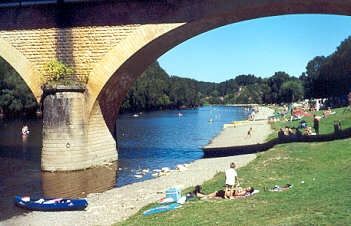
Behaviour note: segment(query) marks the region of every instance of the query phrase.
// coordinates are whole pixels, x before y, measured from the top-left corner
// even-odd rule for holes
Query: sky
[[[267,77],[271,76],[278,71],[284,71],[293,76],[300,76],[305,70],[307,63],[316,56],[322,55],[326,56],[334,52],[339,44],[351,34],[351,17],[346,16],[326,15],[286,15],[256,19],[232,24],[218,28],[194,37],[180,44],[166,53],[158,59],[161,66],[171,75],[176,75],[182,77],[192,78],[201,81],[220,82],[231,79],[240,74],[252,74],[262,77]]]

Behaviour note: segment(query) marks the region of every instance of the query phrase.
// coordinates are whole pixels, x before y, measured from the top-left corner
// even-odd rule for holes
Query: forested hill
[[[241,75],[229,80],[219,83],[204,82],[186,78],[182,78],[175,76],[169,76],[160,66],[157,62],[148,68],[136,82],[128,94],[122,106],[121,111],[137,111],[146,110],[171,109],[178,108],[195,107],[206,104],[224,104],[247,103],[268,103],[287,102],[303,98],[303,86],[302,81],[283,72],[277,72],[271,78],[265,79],[260,78],[253,75]]]
[[[307,63],[306,70],[298,77],[294,77],[282,71],[274,73],[270,78],[263,78],[253,75],[239,75],[232,79],[219,83],[215,83],[205,82],[173,76],[169,76],[160,66],[157,62],[149,67],[137,81],[135,85],[129,93],[123,105],[122,111],[131,110],[133,111],[147,109],[145,110],[155,109],[170,108],[191,107],[206,104],[225,104],[248,103],[278,103],[296,101],[305,98],[318,98],[346,96],[351,90],[351,37],[348,37],[337,47],[335,52],[328,56],[318,56]]]
[[[121,111],[129,111],[152,110],[187,107],[196,107],[200,105],[200,98],[198,86],[198,82],[192,79],[182,78],[174,76],[170,76],[161,68],[157,62],[156,62],[147,69],[135,83],[133,87],[129,91],[127,96],[121,107]]]
[[[336,49],[335,52],[328,56],[318,56],[307,63],[306,71],[298,77],[294,77],[284,72],[277,72],[268,78],[262,78],[256,75],[239,75],[232,79],[219,83],[204,82],[191,79],[174,76],[169,76],[160,66],[157,62],[150,66],[135,83],[129,91],[121,108],[121,112],[130,111],[169,109],[191,107],[195,107],[206,104],[263,103],[278,103],[296,101],[303,98],[314,98],[337,96],[344,96],[351,91],[351,37],[347,37]],[[31,113],[35,111],[36,105],[34,98],[18,74],[4,60],[0,58],[0,113],[3,112],[8,115],[18,115],[24,112]]]

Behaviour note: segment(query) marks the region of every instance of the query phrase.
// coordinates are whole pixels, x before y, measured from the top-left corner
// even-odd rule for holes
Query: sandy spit
[[[273,114],[275,111],[267,107],[263,107],[259,107],[259,111],[256,115],[256,121],[248,121],[241,123],[240,121],[236,126],[224,128],[221,133],[217,136],[207,145],[203,148],[212,148],[223,147],[238,146],[255,144],[262,143],[266,140],[267,136],[272,132],[271,126],[268,123],[267,118]],[[251,136],[248,136],[248,132],[251,126],[252,130]]]

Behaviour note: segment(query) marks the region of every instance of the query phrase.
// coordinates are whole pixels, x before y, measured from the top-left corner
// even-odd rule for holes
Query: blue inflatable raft
[[[15,196],[15,204],[20,207],[23,208],[30,210],[43,211],[65,211],[80,210],[84,210],[88,205],[87,201],[84,199],[65,199],[61,198],[51,199],[35,199],[28,197]]]
[[[165,212],[176,209],[177,208],[181,207],[181,205],[177,203],[173,203],[171,204],[160,206],[155,207],[148,210],[144,211],[143,215],[146,216],[153,214]]]

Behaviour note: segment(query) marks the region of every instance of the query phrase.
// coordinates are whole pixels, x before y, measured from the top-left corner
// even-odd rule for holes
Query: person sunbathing
[[[249,196],[254,192],[254,188],[253,187],[249,187],[245,188],[244,189],[239,187],[235,192],[234,194],[234,198],[236,197],[245,196]]]
[[[253,194],[255,190],[254,189],[253,187],[249,187],[242,189],[244,188],[238,187],[240,188],[237,188],[233,195],[229,197],[227,197],[225,191],[223,190],[219,190],[202,197],[200,198],[203,199],[225,199],[227,198],[232,199],[236,198],[249,196]]]
[[[201,198],[205,196],[207,196],[201,191],[202,187],[200,185],[196,185],[193,191],[186,194],[186,198],[187,200],[191,200],[195,198]]]
[[[276,185],[271,189],[268,191],[277,192],[284,191],[288,190],[294,186],[291,184],[285,184],[287,185],[280,186]]]
[[[200,197],[200,199],[224,199],[226,198],[226,194],[225,190],[221,189],[221,190],[216,191],[207,195]]]

